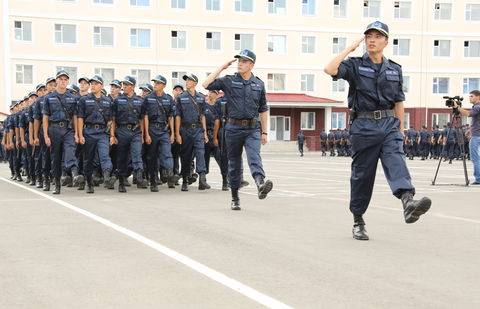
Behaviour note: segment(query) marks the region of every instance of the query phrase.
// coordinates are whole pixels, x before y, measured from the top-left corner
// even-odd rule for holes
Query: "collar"
[[[365,53],[362,57],[362,65],[367,66],[375,70],[377,69],[377,68],[373,62],[371,60],[368,53]],[[384,56],[383,56],[381,68],[379,74],[382,73],[388,69],[394,69],[389,60]]]

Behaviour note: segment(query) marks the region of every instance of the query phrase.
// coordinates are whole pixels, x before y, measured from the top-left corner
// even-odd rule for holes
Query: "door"
[[[281,116],[276,116],[276,140],[284,140],[285,124],[285,117]]]

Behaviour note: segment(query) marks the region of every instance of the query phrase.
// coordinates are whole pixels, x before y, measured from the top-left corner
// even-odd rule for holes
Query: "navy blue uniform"
[[[297,142],[299,151],[301,155],[302,157],[304,152],[303,148],[305,140],[305,136],[302,131],[297,134]]]
[[[415,129],[411,128],[407,131],[407,156],[411,159],[413,159],[416,154],[417,142],[418,133]]]
[[[63,155],[63,162],[66,171],[70,172],[71,169],[77,167],[77,163],[75,155],[75,144],[73,124],[73,117],[76,112],[76,101],[74,96],[68,91],[63,94],[59,94],[56,90],[46,96],[42,111],[43,115],[48,116],[48,132],[51,143],[50,150],[51,148],[52,166],[53,172],[55,179],[60,179],[62,172],[62,153]]]
[[[33,105],[33,118],[41,123],[40,124],[38,135],[40,147],[40,150],[38,154],[35,158],[35,169],[37,177],[42,177],[46,180],[50,178],[51,170],[51,160],[50,147],[46,146],[44,138],[43,125],[42,111],[45,101],[46,95],[41,97],[37,98]]]
[[[227,103],[227,109],[228,121],[225,129],[227,147],[229,182],[232,189],[238,189],[240,185],[242,173],[242,155],[243,147],[245,147],[249,166],[253,177],[260,177],[263,179],[265,175],[260,155],[261,137],[260,127],[258,122],[259,114],[268,111],[265,88],[263,81],[252,75],[249,80],[245,80],[238,74],[224,76],[213,81],[207,88],[209,90],[223,90]]]
[[[448,127],[442,131],[442,137],[444,145],[444,149],[443,156],[446,160],[447,157],[450,161],[454,159],[454,154],[455,146],[457,139],[457,132],[454,128],[450,127]]]
[[[201,118],[205,111],[205,99],[203,94],[197,92],[192,97],[187,90],[177,97],[176,104],[176,115],[181,118],[180,134],[182,138],[181,151],[181,174],[184,179],[190,175],[192,158],[195,157],[196,161],[195,167],[198,174],[205,173],[206,171],[204,153],[205,149],[204,130],[201,123]]]
[[[388,182],[394,195],[399,199],[406,190],[414,193],[410,175],[406,165],[403,149],[403,137],[399,130],[400,119],[390,116],[383,117],[354,118],[350,128],[350,134],[352,146],[352,156],[351,193],[350,210],[355,215],[362,215],[368,207],[373,189],[378,161],[380,159]],[[374,64],[366,53],[363,57],[352,57],[341,62],[337,75],[334,79],[339,78],[347,80],[350,85],[348,99],[349,107],[361,116],[360,112],[372,112],[380,110],[392,110],[396,102],[404,101],[405,97],[402,88],[403,79],[401,66],[390,60],[384,58],[382,63],[378,65]],[[386,111],[377,112],[378,115],[388,115]]]
[[[219,144],[218,151],[219,161],[216,156],[215,158],[219,164],[222,176],[222,177],[227,182],[228,172],[228,164],[227,149],[226,141],[224,137],[225,131],[224,127],[226,126],[227,116],[226,110],[227,102],[225,95],[216,100],[214,108],[220,122],[220,127],[218,132],[218,136]],[[243,174],[243,163],[242,165],[242,176]]]
[[[7,159],[9,163],[9,167],[11,171],[12,178],[14,177],[15,173],[15,160],[16,150],[14,145],[13,149],[6,150],[6,159]],[[14,136],[13,118],[13,114],[12,114],[8,116],[7,117],[4,122],[4,128],[5,135],[9,134],[13,134]],[[12,142],[14,142],[13,137],[12,138]]]
[[[442,148],[440,141],[441,135],[441,131],[437,128],[434,129],[432,136],[433,134],[433,139],[431,147],[431,152],[432,156],[436,159],[440,156],[441,150],[441,146]]]
[[[322,131],[320,135],[320,145],[322,153],[322,156],[324,156],[326,155],[328,139],[328,134],[324,131]]]
[[[425,129],[424,129],[420,131],[419,135],[420,139],[419,144],[420,152],[423,160],[427,158],[430,151],[430,147],[431,133]]]
[[[205,156],[206,174],[209,174],[210,158],[213,155],[221,170],[222,176],[226,176],[226,174],[223,174],[224,170],[221,169],[221,162],[220,151],[219,147],[214,145],[214,138],[213,133],[216,120],[220,121],[221,115],[221,109],[219,112],[219,106],[216,102],[212,105],[206,103],[204,112],[206,121],[207,135],[209,140],[205,145]]]

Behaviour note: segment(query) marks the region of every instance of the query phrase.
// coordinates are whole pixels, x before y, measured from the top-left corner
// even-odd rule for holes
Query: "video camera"
[[[452,97],[446,96],[444,96],[443,99],[445,99],[445,105],[448,107],[453,107],[454,105],[454,103],[455,101],[460,108],[462,105],[463,97],[457,96]]]

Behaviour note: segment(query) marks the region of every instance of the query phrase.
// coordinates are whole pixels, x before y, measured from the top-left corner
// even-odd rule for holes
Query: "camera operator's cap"
[[[32,97],[33,96],[37,96],[38,97],[35,91],[33,91],[28,94],[28,98]]]
[[[39,83],[41,84],[39,84],[36,86],[35,91],[39,91],[41,89],[46,87],[45,84]]]
[[[379,21],[375,21],[367,26],[367,28],[364,33],[365,34],[369,31],[373,29],[378,31],[387,37],[389,37],[389,28],[386,24]]]
[[[90,83],[90,79],[87,77],[83,76],[78,79],[78,83],[80,83],[82,80],[88,82],[86,83]]]
[[[90,80],[89,78],[89,83],[91,83],[93,81],[97,82],[103,85],[104,83],[103,79],[102,77],[98,75],[94,75]]]
[[[125,76],[123,80],[121,82],[123,83],[132,85],[136,85],[136,79],[134,77],[130,76],[126,75],[128,76]]]
[[[162,83],[166,85],[167,83],[167,81],[165,77],[161,75],[158,75],[156,76],[150,81]]]
[[[175,84],[173,88],[174,91],[176,88],[181,88],[183,92],[184,88],[183,85],[179,84]]]
[[[121,82],[119,80],[115,79],[110,82],[110,86],[113,86],[111,85],[121,88]]]
[[[61,70],[57,72],[56,77],[57,78],[61,77],[62,76],[66,76],[67,78],[71,78],[70,77],[67,71],[63,70]]]
[[[197,83],[198,83],[198,77],[196,75],[192,74],[187,74],[189,75],[184,75],[183,78],[183,80],[191,80]]]
[[[247,49],[244,49],[239,53],[234,56],[234,58],[239,58],[249,60],[255,63],[256,59],[256,54],[251,51]]]
[[[46,80],[45,85],[51,83],[49,82],[54,82],[55,80],[55,78],[53,77],[48,77]]]

